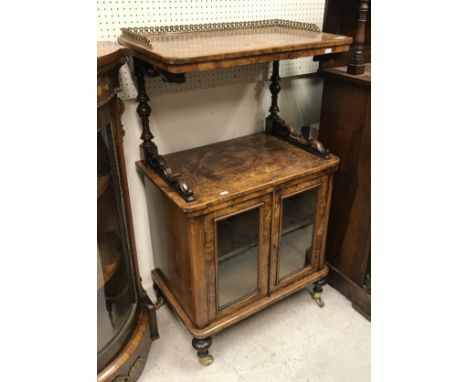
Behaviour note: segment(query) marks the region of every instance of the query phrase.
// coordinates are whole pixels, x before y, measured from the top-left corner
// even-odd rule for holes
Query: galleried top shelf
[[[318,27],[314,24],[280,20],[265,20],[261,21],[153,27],[123,28],[122,33],[118,40],[120,44],[127,46],[132,49],[133,55],[164,70],[174,73],[194,72],[288,59],[344,52],[348,51],[352,42],[351,37],[320,32]]]

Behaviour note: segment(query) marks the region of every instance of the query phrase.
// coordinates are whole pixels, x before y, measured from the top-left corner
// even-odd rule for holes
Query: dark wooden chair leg
[[[200,363],[204,366],[208,366],[209,365],[214,361],[214,356],[210,355],[208,350],[212,343],[212,338],[210,337],[206,337],[208,338],[202,339],[193,338],[192,343],[193,349],[197,350],[197,354],[199,358]]]
[[[321,297],[321,293],[323,292],[323,288],[322,288],[326,283],[325,279],[322,279],[314,283],[312,297],[317,304],[320,308],[323,308],[325,304],[324,303],[323,299]]]

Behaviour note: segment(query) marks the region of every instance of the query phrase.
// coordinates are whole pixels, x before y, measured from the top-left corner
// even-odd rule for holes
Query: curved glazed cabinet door
[[[108,122],[98,126],[97,139],[97,339],[98,369],[112,358],[121,346],[121,342],[132,324],[132,318],[136,310],[137,301],[134,283],[128,230],[122,191],[122,181],[117,156],[116,131],[111,118],[106,118],[107,106],[99,110],[101,122]]]

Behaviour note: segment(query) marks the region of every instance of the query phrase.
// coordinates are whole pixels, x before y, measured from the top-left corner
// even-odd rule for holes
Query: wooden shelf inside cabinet
[[[336,168],[339,159],[335,156],[327,160],[311,154],[276,137],[262,133],[258,133],[167,155],[166,159],[174,164],[181,176],[189,181],[194,191],[199,197],[196,201],[188,203],[176,192],[154,171],[150,168],[145,166],[143,161],[137,162],[137,167],[141,169],[148,179],[156,186],[185,213],[196,213],[221,204],[246,194],[264,190],[298,177],[304,177],[310,174],[315,174]]]
[[[349,51],[352,41],[351,37],[326,33],[321,33],[316,25],[282,20],[266,20],[252,22],[173,26],[163,27],[123,28],[119,43],[130,48],[134,56],[159,68],[172,73],[185,73],[231,67],[278,60],[338,53]]]
[[[97,176],[97,198],[99,199],[106,191],[109,187],[111,178],[110,174],[107,174],[103,175]]]
[[[100,256],[99,256],[101,263],[101,271],[98,266],[97,279],[97,289],[101,288],[110,280],[117,270],[119,266],[121,260],[122,252],[121,248],[121,244],[117,236],[114,232],[110,232],[101,236],[103,237],[98,237],[98,248]]]

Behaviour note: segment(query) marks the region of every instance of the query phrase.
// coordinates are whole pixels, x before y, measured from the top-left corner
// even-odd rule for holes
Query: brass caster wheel
[[[161,291],[159,287],[155,282],[153,285],[156,294],[156,298],[155,309],[157,310],[165,304],[165,300]]]
[[[200,357],[199,360],[200,364],[204,366],[208,366],[212,364],[214,360],[214,357],[211,355],[206,355],[208,356]]]
[[[197,354],[200,364],[204,366],[208,366],[213,363],[214,359],[214,357],[213,356],[209,354],[209,347],[210,347],[212,343],[212,338],[210,337],[206,337],[208,338],[202,339],[193,338],[192,343],[193,348],[197,351]]]
[[[325,304],[322,298],[321,297],[320,293],[313,293],[312,296],[313,299],[317,304],[320,308],[323,308]]]
[[[161,296],[160,295],[157,301],[156,300],[155,309],[157,310],[162,307],[165,303],[165,301],[163,297]]]

